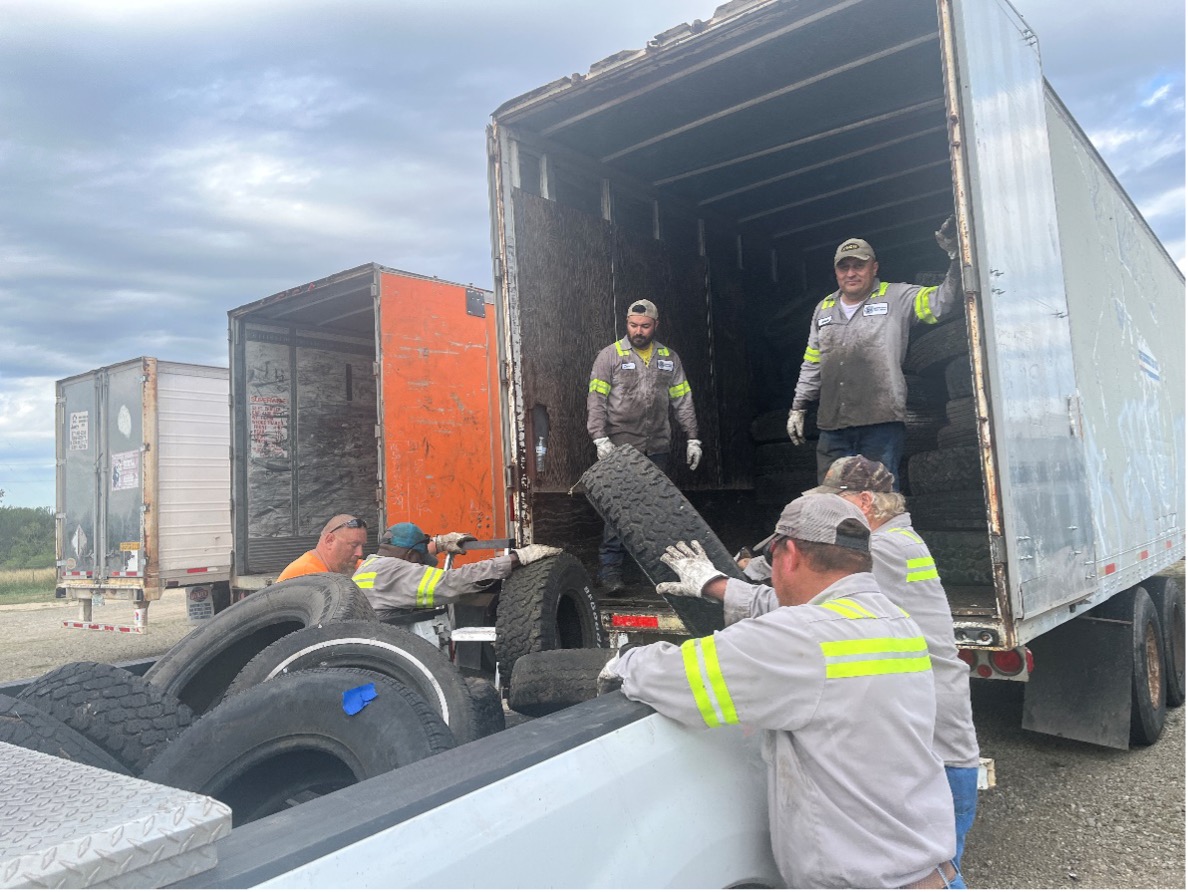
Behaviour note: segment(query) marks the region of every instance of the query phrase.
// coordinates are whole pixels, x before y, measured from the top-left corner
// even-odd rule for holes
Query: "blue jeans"
[[[600,570],[618,570],[623,563],[626,552],[621,540],[610,525],[605,524],[602,541],[599,548],[599,560]],[[666,471],[669,456],[668,452],[648,454],[647,458],[663,471]]]
[[[860,455],[881,462],[894,476],[894,490],[899,491],[899,466],[902,459],[906,429],[902,422],[887,422],[820,432],[817,449],[818,479],[822,481],[830,466],[836,459],[856,455]]]
[[[956,827],[956,853],[953,860],[956,867],[960,870],[966,835],[973,824],[976,812],[978,794],[977,787],[978,768],[962,768],[946,766],[945,770],[953,798]]]

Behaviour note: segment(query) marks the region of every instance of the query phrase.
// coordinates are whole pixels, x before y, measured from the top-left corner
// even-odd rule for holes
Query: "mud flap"
[[[1132,664],[1131,623],[1083,615],[1043,634],[1029,643],[1035,662],[1035,669],[1026,685],[1022,723],[1024,729],[1124,750],[1129,748],[1131,716]]]

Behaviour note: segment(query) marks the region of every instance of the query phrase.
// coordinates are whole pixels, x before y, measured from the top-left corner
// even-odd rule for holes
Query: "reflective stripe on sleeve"
[[[591,379],[589,386],[589,392],[604,395],[609,395],[612,386],[607,382],[600,379]]]
[[[423,575],[417,590],[416,601],[418,607],[432,607],[434,602],[434,594],[437,584],[445,575],[443,570],[432,568],[427,568]]]
[[[617,353],[620,356],[625,356],[629,354],[630,350],[624,347],[620,341],[616,341],[614,345]]]
[[[829,603],[842,606],[851,610],[859,617],[864,618],[877,618],[877,615],[871,612],[856,602],[848,598],[834,598]]]
[[[686,677],[699,712],[708,727],[717,727],[723,724],[738,724],[739,720],[725,680],[722,674],[716,651],[716,645],[712,635],[704,638],[687,640],[680,646]]]
[[[931,662],[923,635],[909,638],[897,638],[889,637],[820,642],[820,646],[826,663],[826,678],[848,678],[924,672],[931,670]]]
[[[658,356],[670,356],[670,350],[666,347],[661,346],[658,350]]]
[[[918,319],[926,324],[936,324],[938,321],[937,317],[932,313],[930,306],[930,296],[938,290],[936,286],[919,289],[915,299],[915,312]]]
[[[375,584],[376,572],[357,572],[352,578],[353,582],[361,589],[373,589]]]
[[[691,393],[691,388],[688,382],[686,381],[669,387],[669,392],[670,398],[675,399],[687,395]]]
[[[914,582],[925,581],[939,578],[934,559],[930,557],[907,558],[907,571],[906,582]]]
[[[805,362],[819,364],[821,355],[820,350],[812,347],[807,347],[803,357]]]
[[[891,528],[887,531],[902,535],[908,538],[916,544],[924,544],[923,540],[913,531],[906,528]]]

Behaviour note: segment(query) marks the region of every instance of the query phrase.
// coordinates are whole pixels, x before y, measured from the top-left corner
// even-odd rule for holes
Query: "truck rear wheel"
[[[501,584],[497,608],[495,649],[502,671],[509,678],[516,661],[527,654],[547,650],[606,646],[607,637],[594,597],[589,576],[579,560],[572,555],[561,553],[518,568]]]
[[[162,656],[144,675],[146,680],[172,694],[197,713],[202,713],[218,701],[239,672],[264,648],[291,633],[310,626],[355,619],[375,620],[375,614],[365,596],[347,576],[333,573],[320,573],[297,577],[271,585],[230,606],[190,633]]]
[[[1159,617],[1162,632],[1165,672],[1167,691],[1167,705],[1173,708],[1181,706],[1185,703],[1185,597],[1183,588],[1179,580],[1169,577],[1151,577],[1144,584]]]
[[[231,806],[235,827],[452,748],[454,742],[450,731],[423,699],[407,688],[378,673],[352,669],[306,669],[269,680],[224,701],[192,725],[149,764],[142,777],[147,780],[211,796]],[[354,715],[347,715],[343,703],[344,692],[371,682],[378,695]]]
[[[544,652],[528,655],[518,660],[512,673],[509,696],[509,707],[522,714],[535,717],[546,715],[597,697],[598,675],[615,651],[607,648]]]
[[[83,735],[31,704],[0,694],[0,742],[6,743],[120,774],[128,775],[128,769],[108,753]]]
[[[1100,609],[1099,616],[1131,623],[1131,643],[1132,671],[1131,722],[1131,743],[1141,745],[1155,744],[1161,734],[1166,720],[1166,677],[1162,633],[1158,614],[1151,598],[1144,586],[1136,586],[1109,599]]]
[[[474,705],[463,674],[442,653],[417,635],[381,622],[360,620],[319,625],[292,633],[268,646],[247,664],[227,689],[225,697],[230,697],[244,690],[279,676],[306,669],[347,668],[373,671],[397,681],[420,695],[448,725],[458,743],[468,742],[482,736],[474,726],[472,711]]]

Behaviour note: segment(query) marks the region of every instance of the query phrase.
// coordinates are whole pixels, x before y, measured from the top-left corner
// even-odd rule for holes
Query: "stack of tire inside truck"
[[[503,729],[505,718],[500,694],[486,677],[468,677],[437,647],[409,630],[378,621],[369,601],[348,577],[328,573],[298,577],[268,587],[229,607],[179,641],[140,677],[120,667],[88,662],[68,663],[30,683],[15,697],[0,696],[0,737],[2,741],[112,771],[211,796],[231,806],[236,826]],[[500,659],[511,663],[542,648],[606,645],[586,575],[574,557],[561,554],[515,571],[501,592],[518,634],[499,641]]]

